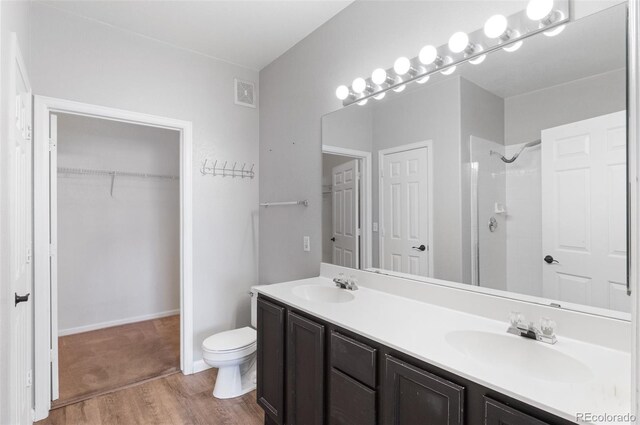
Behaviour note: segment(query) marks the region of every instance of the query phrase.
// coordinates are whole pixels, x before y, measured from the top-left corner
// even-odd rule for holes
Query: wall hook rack
[[[238,167],[238,162],[234,162],[232,167],[228,167],[228,161],[225,161],[223,165],[218,165],[218,160],[216,160],[211,164],[205,159],[200,170],[202,175],[208,175],[226,177],[236,177],[253,179],[255,176],[254,168],[255,164],[252,164],[250,168],[248,168],[247,163],[243,163],[241,167]]]

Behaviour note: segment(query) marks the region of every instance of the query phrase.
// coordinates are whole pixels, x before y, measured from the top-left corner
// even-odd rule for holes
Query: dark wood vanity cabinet
[[[489,398],[485,397],[485,425],[550,425],[546,422],[541,421],[526,414]]]
[[[286,423],[292,425],[322,425],[324,421],[324,385],[325,375],[324,326],[290,311],[287,317],[287,360],[286,364],[287,370],[287,402]]]
[[[527,425],[571,425],[567,421],[390,348],[259,294],[258,303],[257,403],[265,410],[265,425]]]
[[[385,361],[385,375],[383,405],[383,423],[391,425],[462,425],[463,421],[464,393],[465,388],[447,380],[387,355]]]
[[[285,308],[259,297],[257,304],[257,402],[264,409],[267,423],[284,425],[284,408],[285,396],[284,392],[285,348]]]

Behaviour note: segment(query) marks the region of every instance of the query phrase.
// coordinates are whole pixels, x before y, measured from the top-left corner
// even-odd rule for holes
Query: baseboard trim
[[[156,319],[180,314],[180,309],[173,310],[133,317],[111,321],[98,323],[90,325],[83,326],[65,329],[61,329],[57,332],[59,337],[91,331],[116,326],[134,323],[143,321]]]
[[[193,373],[196,373],[204,371],[213,368],[207,364],[206,364],[204,360],[198,360],[193,363]]]

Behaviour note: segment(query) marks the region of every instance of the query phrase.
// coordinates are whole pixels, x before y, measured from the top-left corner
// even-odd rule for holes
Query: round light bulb
[[[450,38],[448,44],[449,49],[454,53],[459,53],[465,50],[469,44],[469,40],[468,35],[464,32],[455,32]]]
[[[508,26],[507,17],[498,14],[491,17],[487,20],[484,26],[484,32],[487,37],[492,39],[497,38],[503,35],[507,30]]]
[[[453,67],[448,68],[445,70],[441,71],[441,74],[446,75],[450,75],[455,72],[456,68],[456,66],[451,66]]]
[[[406,57],[400,57],[395,61],[394,66],[394,71],[399,75],[403,75],[407,73],[410,69],[411,68],[411,64],[410,60]]]
[[[566,25],[561,25],[548,31],[545,31],[544,34],[549,37],[553,37],[559,34],[565,30]]]
[[[508,46],[503,48],[503,50],[512,53],[510,52],[514,52],[521,48],[523,44],[523,42],[524,41],[520,40]]]
[[[423,84],[427,82],[430,78],[430,76],[428,75],[423,77],[422,77],[416,80],[417,83],[419,84]]]
[[[434,46],[430,45],[426,45],[420,50],[419,55],[419,59],[422,64],[428,65],[434,63],[437,58],[438,54],[437,50]]]
[[[347,86],[343,85],[340,86],[336,88],[336,97],[341,100],[345,100],[349,95],[349,89]]]
[[[530,0],[527,6],[526,13],[530,20],[538,21],[541,20],[550,14],[553,9],[554,1],[552,0]]]
[[[452,66],[442,71],[439,72],[444,75],[451,75],[456,70],[456,66]],[[449,65],[447,64],[451,64],[453,61],[451,57],[448,56],[443,59],[443,67]]]
[[[394,91],[399,93],[400,92],[404,91],[406,87],[406,84],[403,84],[393,89]]]
[[[486,58],[486,54],[484,54],[468,61],[472,64],[475,65],[481,64]]]
[[[386,93],[387,92],[382,92],[378,94],[373,97],[374,99],[379,100],[383,99],[385,97]]]
[[[363,78],[359,77],[355,79],[354,79],[352,83],[352,87],[354,92],[359,94],[363,93],[366,88],[366,82]]]
[[[372,82],[377,85],[380,85],[386,82],[387,76],[387,74],[385,70],[381,68],[378,68],[373,71],[371,78],[372,78]]]
[[[367,99],[364,99],[356,103],[359,104],[357,105],[363,106],[367,104],[368,100],[368,97]]]

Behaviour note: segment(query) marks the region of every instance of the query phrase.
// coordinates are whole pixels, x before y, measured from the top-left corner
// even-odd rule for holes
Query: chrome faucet
[[[536,328],[532,322],[527,323],[524,316],[518,312],[511,312],[510,317],[510,325],[507,332],[515,335],[532,339],[549,344],[555,344],[557,340],[555,333],[555,329],[556,323],[552,320],[545,317],[541,318],[540,324],[540,328]]]
[[[353,276],[346,278],[343,273],[340,273],[338,277],[334,278],[333,281],[336,285],[338,287],[342,289],[345,289],[353,291],[358,289],[357,283],[357,279]]]

